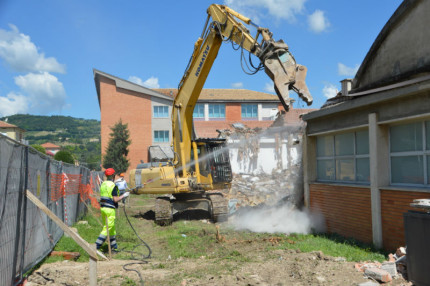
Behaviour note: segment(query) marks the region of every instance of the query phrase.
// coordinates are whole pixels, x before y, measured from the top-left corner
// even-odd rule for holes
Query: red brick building
[[[94,69],[94,77],[101,114],[101,145],[103,154],[109,141],[110,128],[121,119],[123,123],[127,123],[132,143],[129,150],[130,168],[135,168],[141,161],[148,162],[148,147],[152,145],[160,145],[166,150],[170,148],[172,137],[170,116],[173,100],[177,93],[177,89],[150,89]],[[231,124],[240,122],[250,128],[266,128],[272,124],[278,112],[282,107],[276,95],[242,89],[203,89],[194,113],[194,119],[195,129],[198,137],[206,138],[217,137],[217,129],[231,128]],[[310,109],[291,109],[285,118],[288,123],[296,123],[300,121],[299,115],[310,111]]]

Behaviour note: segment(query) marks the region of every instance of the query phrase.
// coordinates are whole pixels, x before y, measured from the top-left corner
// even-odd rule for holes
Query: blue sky
[[[61,115],[100,120],[100,113],[93,76],[93,68],[143,85],[150,88],[176,88],[190,58],[194,43],[201,34],[207,16],[206,11],[212,1],[201,0],[175,1],[49,0],[0,0],[0,117],[20,113],[47,115]],[[318,108],[340,88],[340,80],[353,77],[378,34],[402,1],[398,0],[330,0],[326,1],[310,0],[226,0],[217,4],[225,4],[248,17],[260,26],[271,29],[275,40],[283,39],[289,46],[298,63],[308,67],[307,85],[314,99],[313,108]],[[263,71],[251,76],[243,73],[240,62],[240,52],[233,50],[230,44],[225,44],[221,48],[204,88],[242,88],[265,92],[273,92],[272,82]],[[289,94],[296,99],[295,108],[304,108],[308,106],[294,94]],[[113,110],[113,112],[128,112],[125,110]]]

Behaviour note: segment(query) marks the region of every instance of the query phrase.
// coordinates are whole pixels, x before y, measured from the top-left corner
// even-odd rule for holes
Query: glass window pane
[[[354,169],[354,160],[352,159],[342,159],[340,160],[336,160],[336,180],[345,181],[353,181],[355,180]]]
[[[317,160],[317,176],[318,180],[333,180],[335,179],[334,172],[334,161],[332,160]]]
[[[423,150],[422,141],[422,123],[412,123],[410,124],[398,125],[390,127],[390,140],[391,152],[417,151]]]
[[[358,155],[369,154],[369,137],[368,130],[362,130],[364,131],[360,131],[356,132],[356,154]]]
[[[430,184],[430,156],[427,156],[427,184]]]
[[[370,180],[370,167],[369,158],[357,158],[356,161],[356,181],[365,182],[369,182]]]
[[[392,183],[401,183],[420,184],[424,184],[423,156],[391,156],[391,179]]]
[[[333,136],[318,136],[317,139],[317,155],[318,157],[333,156]]]
[[[425,123],[426,129],[426,150],[430,150],[430,121],[426,121]]]
[[[335,136],[335,154],[339,156],[346,155],[353,155],[354,153],[354,133],[343,133],[345,134],[340,134]]]

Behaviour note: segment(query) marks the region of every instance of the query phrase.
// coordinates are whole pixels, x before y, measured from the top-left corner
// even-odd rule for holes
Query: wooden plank
[[[89,286],[97,286],[97,260],[90,256],[89,261]],[[96,251],[96,246],[92,246],[94,251],[95,249]]]
[[[102,253],[91,248],[88,242],[86,241],[75,232],[72,230],[60,219],[52,212],[35,196],[27,189],[26,194],[27,198],[31,201],[49,217],[80,246],[93,258],[97,261],[97,254],[106,260],[107,259]]]

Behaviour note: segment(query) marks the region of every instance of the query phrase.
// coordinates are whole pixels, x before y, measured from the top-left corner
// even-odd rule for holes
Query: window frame
[[[430,140],[430,135],[428,139],[426,130],[427,124],[430,126],[430,120],[419,120],[421,121],[401,122],[403,123],[393,124],[389,126],[389,171],[390,185],[395,186],[423,187],[430,187],[430,179],[428,167],[428,161],[427,157],[430,157],[430,144],[427,150],[427,145]],[[419,123],[421,125],[420,129],[421,133],[422,146],[421,150],[409,151],[400,151],[392,152],[392,143],[391,145],[392,136],[391,127],[406,125]],[[422,157],[423,184],[418,183],[402,182],[393,182],[393,177],[392,158],[409,157],[413,157],[411,156]]]
[[[208,116],[209,120],[225,120],[226,116],[226,107],[225,103],[209,103],[208,106]],[[211,113],[211,108],[212,106],[212,111],[215,106],[223,107],[222,108],[223,114],[222,118],[221,116],[216,117],[214,116],[213,115],[214,112]]]
[[[154,130],[153,133],[153,142],[156,143],[169,143],[170,141],[170,134],[169,130]],[[159,132],[163,132],[163,141],[160,141],[160,136],[156,136],[156,134],[162,134]],[[167,138],[167,141],[164,140]],[[166,135],[167,133],[167,137]]]
[[[193,119],[199,119],[197,120],[205,119],[205,104],[201,103],[197,103],[194,108],[193,113]],[[197,113],[198,113],[198,116],[194,116],[196,115],[196,109],[199,109]]]
[[[368,154],[357,154],[357,133],[361,131],[366,131],[368,136],[368,129],[359,129],[354,131],[322,135],[316,137],[316,167],[316,181],[320,182],[331,183],[345,183],[349,184],[370,185],[370,149]],[[347,134],[353,133],[353,153],[345,155],[336,155],[336,136]],[[354,180],[343,180],[337,179],[338,165],[336,164],[342,160],[353,160],[353,168]],[[318,162],[323,162],[321,161],[331,162],[333,169],[333,179],[323,179],[319,178],[318,166]],[[318,137],[331,137],[332,139],[330,143],[331,145],[331,155],[321,156],[318,155]],[[367,159],[369,163],[368,166],[369,175],[368,180],[357,180],[357,163],[358,159]]]
[[[241,106],[241,119],[244,120],[258,120],[258,104],[254,103],[242,103]],[[255,107],[255,116],[253,116],[253,110],[251,110],[251,116],[246,116],[248,110],[247,109],[244,117],[244,107],[248,108],[249,107]]]
[[[153,108],[153,118],[169,118],[169,106],[165,105],[154,105]],[[163,108],[163,111],[161,112],[158,110],[161,108]],[[156,110],[157,108],[157,112]],[[164,110],[165,109],[167,110]]]

